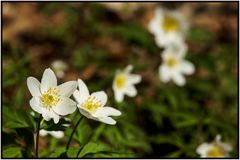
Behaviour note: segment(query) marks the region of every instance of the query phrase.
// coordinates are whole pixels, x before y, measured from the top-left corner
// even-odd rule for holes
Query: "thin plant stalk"
[[[39,137],[39,132],[42,118],[42,115],[40,114],[38,121],[36,134],[36,138],[35,143],[36,141],[35,146],[35,157],[38,158],[38,151]]]
[[[84,116],[81,116],[78,121],[74,127],[72,132],[69,138],[68,142],[66,146],[66,151],[68,151],[72,138],[75,132],[83,117]]]

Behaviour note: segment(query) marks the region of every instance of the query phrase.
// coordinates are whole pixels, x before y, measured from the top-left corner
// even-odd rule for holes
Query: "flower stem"
[[[78,121],[74,127],[69,139],[66,147],[66,151],[68,151],[72,138],[77,128],[80,123],[82,118],[84,117],[82,116],[81,116]]]
[[[38,121],[36,135],[36,139],[35,143],[36,141],[35,145],[35,149],[37,149],[35,151],[35,155],[37,159],[38,157],[38,148],[39,136],[40,124],[42,119],[42,115],[40,114]]]

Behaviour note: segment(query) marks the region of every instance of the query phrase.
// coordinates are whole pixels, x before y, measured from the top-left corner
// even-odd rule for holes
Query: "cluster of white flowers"
[[[155,12],[155,16],[153,18],[150,22],[148,28],[150,32],[154,35],[155,39],[157,45],[164,48],[164,52],[162,53],[162,57],[163,63],[159,67],[159,77],[162,82],[168,82],[171,80],[179,86],[183,86],[187,83],[183,74],[189,75],[194,73],[195,69],[194,65],[190,62],[185,60],[184,58],[186,55],[187,50],[187,46],[184,41],[185,39],[185,35],[189,27],[189,24],[183,16],[180,11],[172,11],[164,9],[157,8]]]
[[[27,85],[30,92],[33,97],[30,101],[30,105],[33,110],[43,116],[44,120],[48,121],[53,118],[54,123],[58,123],[61,116],[64,116],[73,113],[77,107],[82,114],[88,118],[96,120],[105,123],[113,125],[117,123],[109,116],[117,116],[121,115],[121,112],[113,108],[109,107],[104,107],[107,101],[107,94],[103,91],[95,92],[90,95],[88,90],[86,86],[82,80],[78,78],[78,84],[76,81],[72,81],[66,82],[60,85],[57,85],[57,80],[55,75],[53,71],[49,68],[44,71],[42,78],[41,83],[34,77],[28,77],[27,81]],[[73,94],[74,98],[76,99],[77,103],[69,98]],[[76,90],[78,85],[80,91]]]
[[[190,62],[184,59],[186,55],[188,47],[185,42],[185,36],[189,28],[189,24],[180,11],[175,10],[171,11],[166,9],[158,8],[155,11],[155,15],[150,22],[148,26],[149,31],[153,34],[157,45],[165,50],[163,52],[161,55],[163,61],[159,68],[159,77],[162,82],[169,82],[171,79],[177,86],[182,86],[186,84],[186,78],[182,75],[190,75],[194,73],[195,69],[194,65]],[[215,141],[211,143],[204,143],[199,146],[196,151],[202,157],[228,157],[229,155],[228,153],[233,149],[229,144],[221,142],[221,136],[217,134]]]

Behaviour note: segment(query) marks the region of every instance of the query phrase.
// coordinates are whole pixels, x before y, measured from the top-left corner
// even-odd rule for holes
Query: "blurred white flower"
[[[167,47],[162,54],[163,63],[160,65],[159,70],[159,77],[162,82],[167,82],[171,80],[179,86],[181,86],[185,85],[186,81],[184,76],[183,75],[183,74],[190,75],[194,73],[195,69],[194,65],[190,62],[184,59],[184,58],[186,51],[186,47],[184,43],[174,43],[174,44]]]
[[[47,136],[49,134],[54,137],[58,139],[65,137],[64,136],[64,132],[62,131],[49,131],[42,129],[39,131],[39,135],[43,137]]]
[[[172,42],[179,41],[183,41],[187,30],[188,30],[189,26],[189,24],[181,13],[181,12],[176,10],[174,11],[167,10],[165,9],[157,8],[155,11],[155,15],[149,23],[148,28],[151,33],[154,34],[155,40],[158,46],[160,47],[164,47],[170,43]]]
[[[84,82],[80,79],[78,79],[79,90],[76,90],[73,94],[74,97],[78,103],[77,107],[78,106],[80,113],[87,117],[87,118],[95,120],[108,124],[115,125],[116,123],[116,121],[110,117],[108,116],[117,116],[121,115],[121,112],[111,107],[104,107],[107,101],[107,96],[105,92],[103,91],[101,91],[95,92],[90,95],[87,87]]]
[[[134,85],[140,82],[141,80],[141,76],[136,74],[130,74],[131,70],[132,72],[133,67],[132,65],[128,65],[124,70],[120,71],[118,70],[115,76],[113,83],[113,88],[115,99],[118,102],[122,102],[124,98],[124,94],[129,95],[127,96],[133,97],[137,95],[137,91]]]
[[[42,114],[44,120],[48,121],[53,118],[55,124],[59,122],[59,115],[63,116],[69,114],[73,113],[76,109],[76,105],[75,101],[74,101],[69,98],[76,89],[77,87],[77,83],[76,81],[72,81],[66,82],[58,86],[57,85],[57,80],[55,75],[53,71],[49,68],[44,71],[44,72],[40,83],[36,78],[32,77],[28,77],[27,80],[27,85],[30,92],[33,97],[30,101],[30,105],[32,109],[38,113]]]
[[[215,158],[219,157],[217,158],[224,157],[229,157],[229,153],[232,149],[232,147],[231,145],[227,143],[223,143],[221,140],[221,136],[219,135],[217,135],[215,139],[212,143],[207,143],[205,142],[200,145],[196,150],[196,151],[201,157],[205,158],[210,157]]]
[[[59,78],[63,78],[65,74],[65,72],[68,68],[68,66],[64,61],[60,60],[56,60],[52,62],[51,66],[53,70],[56,74],[57,77]]]

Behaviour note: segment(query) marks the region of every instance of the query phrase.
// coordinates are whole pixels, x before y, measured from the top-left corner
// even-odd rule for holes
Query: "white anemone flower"
[[[155,39],[156,42],[159,47],[164,47],[170,43],[177,41],[182,41],[184,38],[187,31],[189,27],[189,23],[187,22],[185,18],[181,13],[181,12],[176,10],[174,11],[167,10],[165,9],[157,8],[155,11],[155,15],[150,22],[148,26],[149,31],[154,35]]]
[[[185,85],[186,81],[184,76],[183,75],[183,74],[188,75],[190,75],[194,73],[195,69],[194,65],[190,62],[184,59],[184,58],[186,51],[186,46],[179,47],[181,46],[180,44],[182,43],[175,43],[174,45],[168,46],[164,52],[162,54],[163,63],[160,65],[159,70],[159,77],[161,81],[165,83],[170,81],[171,80],[179,86],[181,86]],[[181,44],[184,45],[184,43]]]
[[[40,83],[36,78],[32,77],[28,77],[27,80],[27,85],[30,92],[33,97],[30,101],[30,105],[33,110],[43,116],[44,120],[48,121],[53,118],[54,122],[54,123],[58,123],[59,121],[60,116],[65,116],[65,115],[73,113],[76,109],[76,105],[75,101],[74,101],[69,98],[76,89],[77,87],[77,83],[76,81],[72,81],[66,82],[58,86],[57,85],[57,80],[55,75],[53,71],[49,68],[44,71],[44,72]]]
[[[68,68],[68,66],[64,61],[60,60],[56,60],[52,62],[51,66],[53,70],[56,74],[57,77],[59,78],[63,78],[65,74],[65,72]]]
[[[119,69],[117,72],[114,79],[113,84],[113,88],[115,99],[118,102],[122,102],[124,98],[124,94],[129,95],[127,96],[133,97],[137,95],[137,91],[134,85],[141,82],[141,76],[136,74],[131,74],[129,73],[133,70],[133,66],[132,65],[128,65],[125,69],[121,71]]]
[[[80,113],[87,117],[87,118],[102,122],[107,124],[114,125],[116,124],[116,121],[110,117],[108,116],[120,116],[121,114],[122,113],[118,110],[111,107],[106,107],[105,105],[107,101],[107,96],[105,92],[103,91],[94,92],[90,96],[89,91],[85,83],[80,79],[78,79],[79,90],[76,90],[73,94],[74,97],[78,103],[77,107],[78,106]]]
[[[197,147],[196,151],[202,158],[213,157],[211,158],[229,157],[229,153],[232,149],[232,147],[231,145],[227,143],[223,143],[221,140],[221,136],[219,135],[217,135],[214,141],[210,143],[205,142],[198,146],[198,149]]]
[[[39,131],[39,135],[42,137],[44,137],[48,135],[49,134],[54,137],[58,139],[60,139],[64,137],[64,132],[62,131],[48,131],[44,129],[42,129]]]

